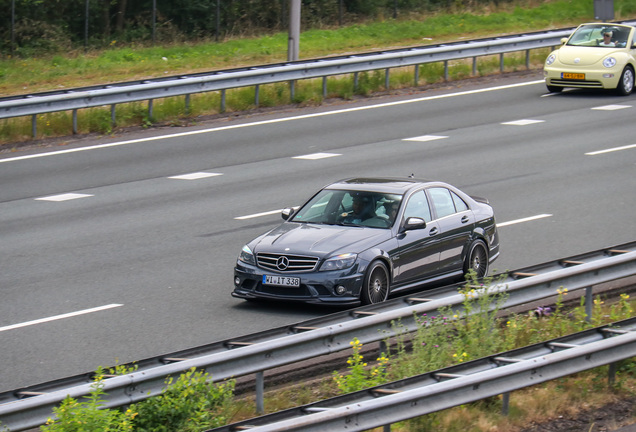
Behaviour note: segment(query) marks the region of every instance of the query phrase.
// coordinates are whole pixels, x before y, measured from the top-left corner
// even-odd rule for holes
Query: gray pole
[[[153,0],[152,7],[152,43],[153,47],[155,45],[156,37],[156,0]]]
[[[88,38],[89,18],[89,0],[85,0],[85,18],[84,39],[84,49],[86,53],[88,49]]]
[[[296,61],[299,57],[299,39],[300,29],[301,7],[301,0],[290,0],[290,20],[289,27],[288,50],[288,61]]]
[[[11,55],[13,56],[15,48],[15,0],[12,0],[11,5]]]

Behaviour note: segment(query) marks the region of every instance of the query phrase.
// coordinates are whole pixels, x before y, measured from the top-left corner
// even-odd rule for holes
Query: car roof
[[[352,178],[340,180],[325,187],[327,189],[338,189],[381,192],[382,193],[388,193],[403,194],[415,187],[436,184],[442,185],[443,183],[422,179],[412,178],[382,177],[380,178],[368,177],[362,178]]]
[[[587,22],[589,23],[585,23],[578,25],[577,29],[581,27],[588,26],[603,27],[626,28],[630,30],[636,28],[634,25],[628,24],[615,23],[595,22]]]

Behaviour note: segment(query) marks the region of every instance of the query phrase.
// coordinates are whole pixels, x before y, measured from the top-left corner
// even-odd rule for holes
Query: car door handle
[[[469,222],[469,217],[467,216],[463,216],[461,219],[461,223],[465,223]]]
[[[433,236],[438,234],[438,229],[439,228],[436,227],[432,228],[429,232],[429,236]]]

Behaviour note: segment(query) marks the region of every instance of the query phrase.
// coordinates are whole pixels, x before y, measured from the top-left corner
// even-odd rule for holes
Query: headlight
[[[550,65],[556,60],[556,55],[554,54],[550,54],[547,58],[545,64],[549,66]]]
[[[242,249],[239,255],[238,259],[248,264],[255,265],[256,265],[255,258],[253,253],[250,248],[246,245],[242,248]]]
[[[603,60],[603,66],[607,68],[611,68],[615,66],[616,64],[616,59],[612,57],[608,57]]]
[[[351,267],[355,262],[357,258],[357,254],[350,253],[346,253],[330,258],[324,262],[319,271],[342,270]]]

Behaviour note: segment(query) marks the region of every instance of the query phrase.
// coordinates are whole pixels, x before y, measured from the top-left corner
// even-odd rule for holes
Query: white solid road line
[[[86,147],[36,154],[0,159],[0,163],[12,162],[16,161],[71,153],[120,146],[165,139],[170,139],[192,135],[263,125],[312,118],[334,115],[350,112],[361,111],[380,108],[447,98],[481,93],[544,83],[544,80],[538,80],[508,85],[492,87],[446,94],[378,104],[310,114],[246,123],[180,133],[157,136],[125,141],[116,142]]]
[[[542,214],[505,222],[498,223],[496,227],[503,227],[520,223],[528,222],[536,220],[553,216],[552,214]],[[282,209],[275,210],[269,211],[248,215],[236,217],[233,219],[238,220],[246,220],[275,214],[280,213]]]
[[[123,306],[123,304],[112,304],[94,308],[77,311],[45,318],[30,321],[22,323],[15,324],[3,327],[0,327],[0,332],[14,329],[29,326],[48,322],[72,317],[105,310]]]

